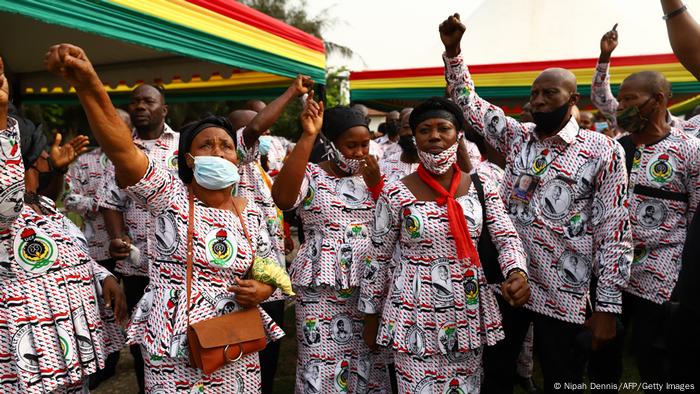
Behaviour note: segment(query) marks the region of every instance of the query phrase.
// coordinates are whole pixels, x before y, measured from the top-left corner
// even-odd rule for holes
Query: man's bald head
[[[575,75],[570,71],[566,69],[562,68],[548,68],[541,72],[535,80],[535,84],[539,81],[556,81],[568,90],[575,93],[576,89],[577,83]]]
[[[633,84],[637,87],[641,88],[644,92],[652,96],[658,93],[662,93],[667,99],[671,97],[672,90],[671,89],[671,85],[662,73],[655,71],[642,71],[640,72],[634,73],[625,78],[622,85],[628,85]]]
[[[235,110],[230,113],[228,117],[230,123],[232,124],[233,130],[237,130],[249,124],[257,114],[257,112],[252,110],[246,109],[241,109],[239,110]]]
[[[266,103],[260,100],[254,99],[252,99],[247,101],[245,105],[245,109],[250,110],[257,112],[261,112],[266,106]]]
[[[399,123],[398,122],[400,118],[400,114],[399,112],[394,110],[395,111],[390,111],[386,116],[386,123],[395,122]]]
[[[369,111],[367,107],[365,105],[361,104],[354,104],[351,108],[354,110],[361,112],[363,115],[363,116],[367,117],[369,113]]]

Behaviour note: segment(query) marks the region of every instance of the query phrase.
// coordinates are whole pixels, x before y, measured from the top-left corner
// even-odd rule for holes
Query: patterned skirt
[[[349,393],[390,393],[390,382],[385,357],[385,351],[371,352],[362,339],[363,315],[357,310],[358,293],[355,289],[337,290],[329,288],[300,287],[294,289],[297,294],[296,313],[298,352],[296,375],[296,393],[300,394],[344,392]]]
[[[421,358],[402,352],[398,352],[394,354],[399,394],[442,394],[446,393],[479,394],[481,389],[482,367],[482,348],[466,353],[462,353],[458,360],[444,355],[435,355]]]

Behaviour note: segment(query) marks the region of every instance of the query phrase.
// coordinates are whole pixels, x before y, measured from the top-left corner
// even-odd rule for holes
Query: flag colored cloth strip
[[[320,51],[214,12],[183,0],[98,1],[64,0],[58,2],[38,0],[0,0],[0,12],[17,13],[50,24],[63,26],[113,39],[226,66],[290,77],[294,77],[300,73],[309,75],[317,82],[325,82],[325,54]]]
[[[549,67],[566,67],[576,75],[580,93],[584,95],[590,94],[590,86],[597,59],[577,59],[552,61],[469,66],[480,96],[488,98],[529,97],[531,83],[540,72]],[[351,98],[356,101],[390,99],[418,100],[437,95],[444,95],[445,83],[443,66],[418,69],[366,71],[350,73]],[[681,93],[697,92],[700,88],[700,84],[676,59],[672,54],[623,57],[614,58],[611,70],[611,81],[615,92],[624,78],[632,73],[644,70],[655,70],[663,73],[672,84],[674,92]]]

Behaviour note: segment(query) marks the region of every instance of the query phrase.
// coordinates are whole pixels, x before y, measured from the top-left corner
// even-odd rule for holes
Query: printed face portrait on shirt
[[[570,287],[579,288],[587,283],[590,272],[590,266],[589,262],[585,257],[570,251],[565,251],[559,259],[558,268],[558,272],[561,280]]]
[[[484,123],[488,134],[495,137],[501,134],[505,125],[505,119],[502,113],[495,109],[490,109],[486,111],[484,119]]]
[[[169,256],[174,253],[178,245],[179,238],[175,221],[175,217],[172,213],[168,212],[159,216],[156,220],[156,230],[155,234],[157,251],[162,255]]]
[[[449,267],[449,262],[446,258],[435,259],[432,263],[431,276],[436,307],[446,307],[452,305],[454,301],[453,294],[453,290]]]
[[[647,229],[653,229],[657,228],[666,220],[667,214],[667,209],[664,203],[661,201],[653,199],[648,199],[639,204],[636,211],[636,219],[638,224]]]
[[[567,183],[560,179],[554,179],[547,182],[543,188],[540,203],[541,208],[544,216],[550,219],[558,220],[561,219],[567,215],[572,202],[572,195],[571,190]]]
[[[523,173],[516,179],[514,188],[511,196],[511,200],[517,200],[528,205],[538,185],[540,178],[527,173]]]
[[[347,177],[339,180],[337,186],[337,194],[341,200],[350,206],[354,206],[359,205],[365,202],[369,196],[369,193],[365,186],[359,184],[357,180],[353,177]]]

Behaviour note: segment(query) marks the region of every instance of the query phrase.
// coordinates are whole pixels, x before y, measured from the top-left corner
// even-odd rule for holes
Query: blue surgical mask
[[[239,183],[240,177],[237,166],[231,162],[218,156],[194,156],[190,155],[194,161],[193,175],[198,185],[210,190],[221,190]]]
[[[272,142],[272,137],[268,135],[264,135],[259,137],[259,144],[258,149],[261,155],[268,155]]]

